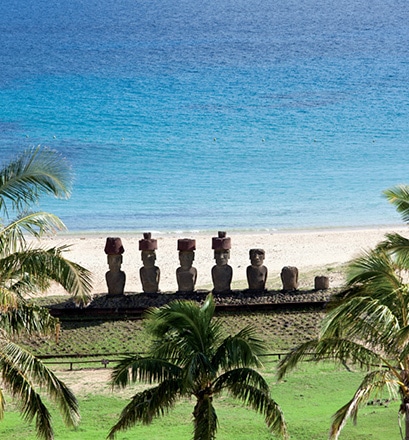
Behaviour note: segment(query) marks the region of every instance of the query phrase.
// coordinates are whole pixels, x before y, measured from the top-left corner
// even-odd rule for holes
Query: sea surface
[[[2,163],[23,149],[41,144],[56,149],[70,161],[76,176],[70,200],[46,199],[39,208],[58,213],[71,231],[148,231],[271,230],[388,225],[400,223],[400,218],[381,194],[386,188],[409,181],[409,3],[405,0],[118,0],[0,0],[0,159]]]

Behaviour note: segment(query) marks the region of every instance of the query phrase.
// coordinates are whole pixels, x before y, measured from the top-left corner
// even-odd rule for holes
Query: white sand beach
[[[329,275],[320,272],[320,268],[327,266],[335,266],[347,262],[383,239],[387,232],[398,232],[404,235],[409,233],[408,227],[399,226],[397,227],[362,229],[338,229],[280,232],[227,233],[232,242],[231,257],[229,263],[233,269],[233,285],[246,280],[246,268],[249,264],[249,248],[263,248],[266,254],[265,263],[269,271],[269,278],[279,275],[285,265],[296,266],[300,273],[317,269],[316,275]],[[65,244],[71,244],[70,250],[65,254],[67,258],[89,269],[93,275],[93,294],[103,294],[107,292],[105,274],[108,270],[107,259],[104,251],[107,236],[120,236],[124,247],[122,270],[126,273],[126,281],[125,292],[142,292],[138,269],[142,266],[138,243],[143,234],[119,233],[100,233],[89,233],[69,234],[65,233],[41,240],[41,246],[50,247]],[[158,244],[156,264],[161,270],[160,287],[161,291],[175,291],[177,287],[175,271],[179,265],[177,243],[178,238],[196,238],[196,248],[194,266],[198,270],[197,288],[212,289],[211,269],[214,264],[211,242],[212,236],[217,236],[217,230],[213,233],[201,234],[152,234],[152,238],[157,238]],[[329,271],[330,285],[335,288],[344,281],[336,276],[332,279]],[[55,285],[48,293],[59,294],[64,291]]]

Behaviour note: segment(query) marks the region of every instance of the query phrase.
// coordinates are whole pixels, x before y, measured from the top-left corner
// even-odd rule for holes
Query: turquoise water
[[[273,2],[265,0],[176,1],[90,0],[62,1],[53,0],[2,0],[0,7],[0,156],[3,161],[22,148],[42,144],[56,149],[69,159],[77,176],[70,201],[46,200],[42,207],[60,215],[70,230],[163,230],[278,229],[385,225],[401,221],[381,195],[383,190],[398,183],[408,183],[409,119],[409,8],[406,1],[305,0]]]

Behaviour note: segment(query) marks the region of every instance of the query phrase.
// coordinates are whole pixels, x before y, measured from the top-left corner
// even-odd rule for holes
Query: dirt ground
[[[113,390],[110,384],[110,376],[112,372],[112,368],[97,368],[93,369],[89,368],[83,369],[74,369],[72,370],[62,369],[54,370],[60,380],[63,380],[70,388],[76,396],[77,398],[91,394],[108,395],[114,393],[117,397],[122,396],[126,398],[131,396],[139,389],[143,389],[142,385],[134,384],[123,389],[116,388]]]

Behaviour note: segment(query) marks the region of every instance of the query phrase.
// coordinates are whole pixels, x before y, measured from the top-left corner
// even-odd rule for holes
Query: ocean
[[[44,199],[39,207],[59,215],[71,231],[145,231],[274,230],[391,225],[400,223],[400,217],[382,195],[382,190],[401,183],[409,183],[409,7],[406,0],[207,0],[199,2],[179,0],[1,0],[0,7],[0,156],[1,164],[23,149],[38,145],[54,148],[69,160],[76,176],[70,200]]]

